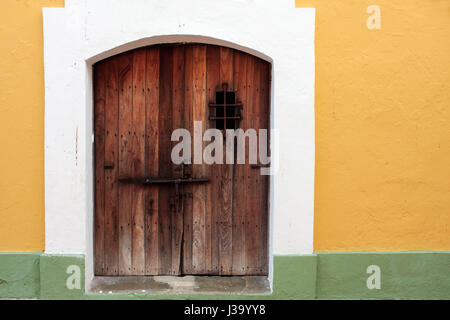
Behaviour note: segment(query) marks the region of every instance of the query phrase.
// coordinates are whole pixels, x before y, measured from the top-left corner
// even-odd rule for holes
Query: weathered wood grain
[[[147,49],[146,64],[146,142],[145,172],[146,176],[158,177],[159,173],[159,164],[158,160],[159,148],[159,88],[160,66],[160,52],[159,47],[151,47]],[[146,211],[145,215],[146,223],[146,250],[145,254],[146,264],[146,269],[145,274],[150,275],[155,275],[159,274],[159,190],[158,186],[150,186],[146,188],[145,205]]]
[[[220,206],[219,241],[220,271],[220,275],[232,275],[232,238],[233,234],[232,223],[233,216],[232,212],[233,206],[233,169],[234,165],[226,163],[226,153],[224,153],[224,163],[220,166],[221,172],[220,176],[221,190]],[[230,91],[234,90],[233,75],[233,50],[229,48],[220,47],[220,82],[228,84],[228,90]],[[226,114],[227,110],[224,110],[224,114]]]
[[[118,95],[118,58],[113,58],[107,61],[106,97],[105,110],[105,164],[112,167],[105,171],[105,241],[104,245],[105,253],[104,275],[119,275],[119,260],[118,256],[119,252],[119,224],[118,217],[119,208],[118,185],[118,144],[118,116],[119,112]]]
[[[207,166],[207,175],[211,181],[206,186],[207,197],[206,236],[206,272],[209,274],[219,274],[219,235],[219,200],[221,196],[220,187],[220,179],[219,177],[221,164],[212,164]],[[216,96],[216,91],[220,89],[220,47],[216,46],[207,46],[207,102],[215,102]],[[214,108],[207,108],[207,117],[216,115]],[[215,128],[215,121],[207,121],[207,128]]]
[[[94,271],[96,275],[103,275],[105,271],[104,268],[105,250],[104,246],[105,242],[105,171],[104,167],[105,161],[105,112],[106,90],[106,82],[107,77],[106,70],[107,64],[102,62],[94,66],[94,94],[95,98],[94,115],[94,131],[95,137],[94,141],[95,157],[95,202],[94,237],[94,262],[95,266]]]
[[[173,52],[172,103],[172,131],[184,127],[184,58],[185,50],[184,46],[178,46],[173,48]],[[171,275],[179,275],[181,271],[182,240],[183,234],[183,205],[181,196],[182,198],[184,191],[184,185],[179,185],[178,190],[179,194],[174,194],[174,207],[172,211],[172,233],[171,237],[172,243],[172,262]],[[183,174],[181,165],[172,163],[171,170],[172,177],[182,177]],[[172,148],[176,143],[177,142],[172,142]]]
[[[246,164],[247,177],[246,192],[246,222],[245,232],[246,266],[246,274],[250,273],[252,269],[256,268],[258,264],[259,237],[256,228],[256,221],[258,217],[258,211],[257,213],[259,202],[257,180],[258,179],[259,171],[250,168],[248,164],[249,160],[247,157]],[[249,58],[247,64],[247,97],[245,105],[247,117],[247,121],[248,129],[256,129],[255,126],[256,122],[255,119],[256,115],[258,96],[256,93],[255,74],[258,70],[255,59]]]
[[[260,215],[261,219],[260,236],[261,245],[259,257],[260,257],[259,266],[260,267],[259,274],[263,275],[268,273],[268,246],[269,224],[269,175],[260,175],[260,182],[261,186],[260,191],[261,206]],[[260,84],[260,100],[261,106],[259,111],[260,117],[260,129],[267,129],[267,154],[270,155],[270,91],[270,84],[269,82],[271,69],[270,68],[270,64],[266,62],[261,62]]]
[[[232,241],[233,261],[233,269],[232,273],[235,275],[246,275],[245,262],[245,233],[246,197],[247,173],[245,164],[237,164],[236,149],[235,151],[235,158],[233,188],[233,237]],[[234,58],[234,84],[236,92],[236,97],[237,101],[246,102],[247,90],[246,86],[247,66],[247,55],[237,51]],[[248,128],[248,122],[247,105],[244,105],[244,109],[240,112],[244,119],[240,123],[242,129],[245,130]]]
[[[205,253],[205,240],[206,232],[205,228],[206,218],[206,189],[204,184],[195,184],[193,187],[193,238],[192,261],[194,273],[198,274],[202,274],[206,272]],[[201,121],[201,134],[204,132],[206,119],[206,45],[195,45],[193,49],[193,121]],[[206,164],[194,164],[192,169],[193,177],[197,178],[202,177],[206,174]],[[203,140],[201,145],[205,146]]]
[[[173,47],[160,47],[160,74],[159,97],[159,156],[158,160],[159,164],[159,177],[171,177],[171,148],[172,118],[173,62]],[[167,275],[171,274],[172,266],[172,210],[174,210],[174,186],[166,185],[159,185],[159,198],[158,202],[159,210],[159,274],[163,275]]]
[[[183,187],[186,195],[183,199],[183,241],[182,264],[182,274],[193,274],[193,205],[193,185],[189,184]],[[193,53],[194,45],[187,45],[185,49],[185,75],[184,92],[185,90],[184,99],[184,118],[185,128],[190,132],[192,137],[193,131],[193,94],[194,90],[193,71]],[[193,162],[192,155],[191,156],[191,163]]]
[[[146,48],[133,51],[132,62],[132,89],[131,142],[130,146],[131,154],[131,177],[142,178],[145,174],[145,139],[146,131],[145,127],[146,123],[145,96]],[[133,185],[133,205],[131,215],[132,255],[132,275],[138,275],[145,274],[145,191],[143,186],[139,185]]]
[[[132,111],[133,104],[132,93],[133,78],[132,65],[132,53],[128,52],[119,56],[119,157],[119,178],[131,177],[133,170],[133,134]],[[132,184],[127,184],[119,183],[119,275],[132,275],[132,231],[131,227],[132,219],[132,213],[136,206],[134,194],[136,186]]]
[[[238,126],[243,129],[270,129],[270,64],[258,58],[233,49],[203,44],[154,45],[127,52],[98,63],[94,66],[95,176],[94,266],[96,275],[178,275],[182,274],[237,275],[265,275],[268,271],[269,177],[250,167],[247,138],[246,164],[236,164],[236,144],[233,164],[226,164],[226,153],[223,159],[224,164],[186,164],[185,169],[193,178],[208,177],[209,183],[180,185],[177,190],[174,185],[145,185],[119,182],[119,178],[168,177],[182,177],[181,166],[171,162],[171,151],[176,142],[170,141],[173,130],[184,127],[194,136],[194,121],[201,121],[201,136],[207,128],[215,128],[216,123],[208,118],[215,115],[215,108],[209,108],[208,103],[216,101],[216,91],[222,91],[222,83],[228,83],[228,90],[234,90],[238,101],[243,103],[242,118]],[[206,143],[201,139],[202,151]]]

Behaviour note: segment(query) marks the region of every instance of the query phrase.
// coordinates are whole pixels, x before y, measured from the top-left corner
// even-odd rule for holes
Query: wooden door
[[[95,215],[94,234],[95,274],[112,276],[135,275],[266,275],[268,271],[268,186],[269,178],[249,164],[247,151],[245,164],[194,164],[176,165],[171,160],[171,150],[178,142],[171,142],[171,133],[178,128],[186,128],[194,139],[194,121],[202,121],[202,132],[209,128],[226,129],[233,126],[243,129],[269,129],[270,64],[251,55],[225,47],[199,44],[153,46],[141,48],[112,57],[95,64],[94,70],[95,120]],[[233,109],[232,119],[224,120],[229,114],[218,106],[220,97],[228,99],[228,93],[220,94],[224,90],[229,91],[236,104],[241,103],[242,107]]]

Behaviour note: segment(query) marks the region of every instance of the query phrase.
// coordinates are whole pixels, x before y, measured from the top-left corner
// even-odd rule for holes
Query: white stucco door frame
[[[65,8],[44,8],[45,128],[45,252],[51,254],[86,254],[86,283],[93,277],[93,115],[92,64],[113,55],[139,47],[159,43],[182,42],[200,42],[225,46],[241,50],[272,62],[272,76],[271,126],[277,131],[278,139],[272,139],[272,153],[278,160],[276,173],[271,176],[270,199],[270,257],[274,254],[308,254],[313,252],[314,175],[314,78],[315,74],[314,43],[315,9],[295,9],[295,0],[190,0],[161,1],[157,0],[65,0]],[[273,270],[271,262],[268,270],[271,278]]]

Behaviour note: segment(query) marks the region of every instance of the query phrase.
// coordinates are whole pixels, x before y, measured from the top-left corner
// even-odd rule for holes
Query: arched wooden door
[[[127,52],[96,63],[94,67],[95,117],[95,274],[115,276],[130,275],[267,275],[268,268],[268,176],[264,176],[250,164],[195,164],[177,165],[171,162],[171,150],[176,143],[170,140],[174,129],[187,128],[194,139],[194,121],[202,121],[203,130],[214,127],[222,130],[234,126],[244,129],[269,129],[270,64],[254,56],[229,48],[201,44],[153,45]],[[220,107],[224,102],[223,86],[224,82],[228,107]]]

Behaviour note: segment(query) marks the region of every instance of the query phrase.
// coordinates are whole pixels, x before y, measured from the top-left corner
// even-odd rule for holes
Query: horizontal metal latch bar
[[[259,164],[251,164],[250,168],[251,167],[253,169],[266,168],[270,168],[270,164],[265,165]]]
[[[243,104],[241,103],[235,103],[231,104],[233,103],[227,104],[229,103],[224,104],[216,103],[211,103],[210,102],[209,107],[243,107]]]
[[[241,119],[241,117],[240,116],[236,116],[222,117],[211,116],[210,115],[209,120],[229,120],[227,119],[234,120]]]
[[[145,178],[118,178],[119,182],[126,183],[150,184],[175,184],[196,183],[202,183],[211,181],[207,178],[165,178],[151,177],[147,177]]]

